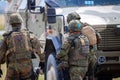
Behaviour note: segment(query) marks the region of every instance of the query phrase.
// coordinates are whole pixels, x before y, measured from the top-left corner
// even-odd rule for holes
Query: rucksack
[[[90,45],[95,45],[97,43],[96,32],[95,31],[91,26],[87,25],[88,26],[84,26],[81,31],[82,33],[83,34],[89,39]]]

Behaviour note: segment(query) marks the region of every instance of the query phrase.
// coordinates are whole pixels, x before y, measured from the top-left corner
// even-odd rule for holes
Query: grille
[[[113,57],[106,57],[106,61],[109,62],[114,62],[118,61],[119,63],[119,57],[115,57],[117,56]]]
[[[98,50],[102,50],[107,51],[107,50],[111,51],[109,50],[114,51],[120,51],[120,34],[119,36],[115,34],[116,30],[115,27],[116,29],[116,25],[108,25],[104,26],[98,26],[94,27],[100,34],[102,38],[102,42],[101,40],[100,44],[98,44]]]

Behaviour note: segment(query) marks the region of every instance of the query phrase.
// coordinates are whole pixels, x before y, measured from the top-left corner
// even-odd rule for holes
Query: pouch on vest
[[[82,54],[85,56],[87,56],[90,50],[89,46],[89,42],[88,38],[82,35],[83,36],[79,36],[80,41],[81,45]]]
[[[13,51],[17,53],[27,52],[31,50],[32,49],[31,46],[30,40],[27,32],[13,32],[11,35],[11,39],[10,40],[12,44],[11,44],[13,47]]]

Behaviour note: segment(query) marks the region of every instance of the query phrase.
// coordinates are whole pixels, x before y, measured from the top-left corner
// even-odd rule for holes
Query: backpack
[[[32,51],[32,49],[30,41],[30,36],[28,31],[23,31],[25,32],[21,31],[19,32],[13,32],[11,33],[9,38],[8,39],[8,46],[9,50],[10,50],[16,53],[20,53],[29,52],[31,49]]]
[[[95,45],[97,43],[96,32],[95,31],[91,26],[87,25],[88,26],[84,26],[81,31],[82,31],[82,35],[83,34],[89,39],[90,45]]]

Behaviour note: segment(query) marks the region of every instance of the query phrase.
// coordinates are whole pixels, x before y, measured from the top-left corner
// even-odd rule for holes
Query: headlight
[[[117,25],[117,28],[120,28],[120,25]]]
[[[116,25],[115,30],[114,31],[116,36],[120,36],[120,25]]]

